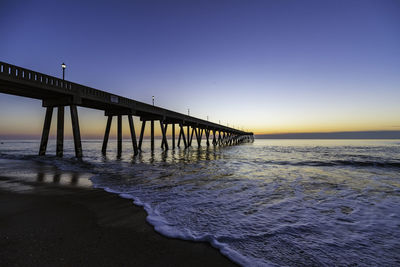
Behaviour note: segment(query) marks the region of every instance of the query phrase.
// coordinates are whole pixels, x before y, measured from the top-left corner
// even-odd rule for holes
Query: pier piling
[[[102,148],[102,154],[104,155],[106,154],[107,146],[108,141],[109,137],[110,130],[113,116],[108,116],[107,123],[105,131],[103,143]]]
[[[130,125],[131,138],[133,147],[134,155],[137,155],[138,153],[138,148],[137,143],[135,130],[132,115],[128,115],[129,127]]]
[[[51,123],[52,116],[53,112],[53,107],[47,107],[46,110],[45,118],[44,123],[41,140],[39,155],[45,155],[47,147],[49,134]]]
[[[161,119],[160,122],[160,124],[162,136],[162,143],[164,144],[165,150],[168,150],[168,144],[166,136],[166,126],[164,129],[164,123]]]
[[[64,132],[64,106],[59,106],[57,109],[57,135],[56,150],[56,154],[58,157],[62,157],[63,155],[63,150]]]
[[[119,115],[117,117],[117,157],[121,157],[122,153],[122,117],[123,116]]]
[[[142,123],[141,131],[139,139],[139,143],[138,148],[141,152],[142,150],[142,144],[144,133],[146,122],[147,121],[143,120]]]
[[[78,116],[77,109],[76,105],[71,105],[70,107],[71,117],[72,127],[74,142],[75,150],[75,154],[77,158],[81,158],[82,156],[82,151],[81,138],[80,133]]]
[[[154,120],[151,120],[151,151],[154,151]]]
[[[172,147],[174,150],[175,146],[175,123],[172,123],[172,136],[171,134],[172,140]]]
[[[182,139],[184,143],[185,148],[189,147],[188,146],[185,136],[183,126],[184,125],[180,124],[180,135],[182,135]]]

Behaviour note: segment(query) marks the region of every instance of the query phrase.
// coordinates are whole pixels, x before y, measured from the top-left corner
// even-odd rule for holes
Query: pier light
[[[154,107],[154,96],[152,96],[152,103]]]
[[[190,116],[190,109],[188,107],[188,116]]]
[[[63,81],[65,78],[65,74],[66,64],[64,62],[60,65],[62,66],[63,74]]]

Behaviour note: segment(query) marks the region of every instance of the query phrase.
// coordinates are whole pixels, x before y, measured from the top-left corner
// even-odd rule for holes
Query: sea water
[[[49,156],[43,157],[36,156],[40,144],[35,141],[4,141],[0,146],[0,175],[23,177],[25,171],[52,166],[65,173],[88,173],[94,186],[130,199],[136,204],[143,206],[148,214],[147,220],[156,230],[165,236],[197,241],[207,241],[234,261],[244,266],[339,266],[343,265],[380,266],[400,266],[400,140],[268,140],[256,139],[254,143],[222,147],[207,147],[170,150],[164,153],[159,147],[151,154],[148,140],[144,142],[143,153],[133,158],[131,142],[123,141],[123,158],[116,158],[116,144],[111,141],[106,158],[101,155],[101,141],[83,141],[84,157],[82,161],[73,158],[73,142],[67,141],[65,145],[65,155],[63,159],[56,158],[54,141],[48,146]]]

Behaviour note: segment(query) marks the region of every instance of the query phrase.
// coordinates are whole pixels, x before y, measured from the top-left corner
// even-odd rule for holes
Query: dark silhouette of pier
[[[57,138],[56,155],[63,156],[64,126],[64,106],[70,106],[71,118],[76,157],[82,157],[82,149],[77,106],[95,109],[103,110],[108,118],[102,148],[102,154],[106,153],[111,124],[113,117],[117,116],[117,155],[121,157],[122,149],[122,116],[128,116],[134,155],[137,155],[141,150],[146,124],[150,122],[151,136],[151,150],[154,150],[154,122],[159,120],[162,136],[162,148],[166,150],[180,146],[182,141],[185,148],[191,147],[194,135],[198,146],[201,146],[204,133],[206,145],[210,147],[210,138],[213,146],[233,145],[254,140],[252,132],[246,132],[162,108],[82,85],[20,67],[0,61],[0,92],[3,93],[42,100],[42,106],[46,108],[46,112],[40,146],[39,155],[45,156],[53,111],[57,107]],[[138,116],[142,122],[139,140],[137,141],[133,116]],[[168,143],[166,132],[170,124],[172,131],[172,144]],[[176,143],[176,129],[178,133],[178,139]]]

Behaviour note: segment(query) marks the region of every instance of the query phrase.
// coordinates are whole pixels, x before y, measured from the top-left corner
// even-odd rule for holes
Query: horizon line
[[[400,131],[396,130],[382,130],[378,131],[343,131],[321,132],[280,133],[272,133],[254,134],[255,137],[259,139],[400,139]],[[0,140],[29,140],[40,139],[40,135],[32,135],[14,134],[12,135],[0,135]],[[83,134],[82,139],[91,140],[102,140],[103,136],[91,135],[84,136]],[[73,136],[65,136],[66,140],[73,139]],[[56,139],[56,135],[48,137],[51,140]],[[123,139],[130,139],[130,136],[123,136]],[[144,140],[150,138],[150,136],[144,136]],[[155,136],[155,138],[161,138],[161,136]],[[116,138],[116,136],[109,136],[112,138]],[[171,138],[171,135],[167,135],[168,138]]]
[[[322,132],[312,132],[290,133],[285,133],[263,134],[255,134],[255,138],[278,139],[400,139],[400,131],[396,130],[382,130],[378,131],[374,130],[375,131],[344,131]]]

